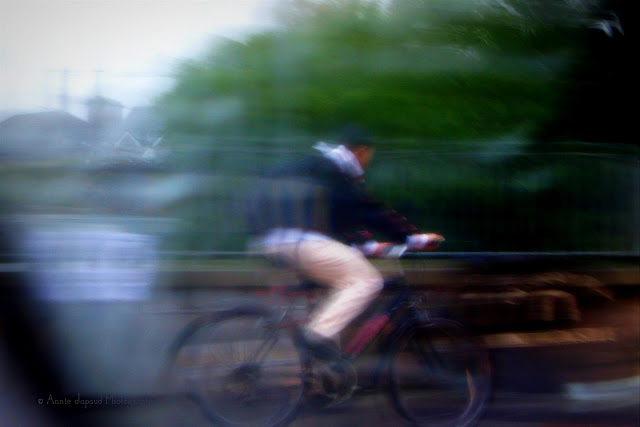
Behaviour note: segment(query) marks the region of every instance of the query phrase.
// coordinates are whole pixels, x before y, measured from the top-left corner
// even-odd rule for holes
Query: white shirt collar
[[[333,161],[340,169],[345,174],[353,178],[362,178],[364,175],[364,171],[356,157],[352,152],[343,145],[331,145],[321,141],[314,145],[314,148],[321,152],[325,157]]]

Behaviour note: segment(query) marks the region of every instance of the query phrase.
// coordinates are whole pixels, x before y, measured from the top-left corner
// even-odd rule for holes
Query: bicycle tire
[[[427,322],[412,325],[402,333],[391,348],[390,369],[390,391],[394,407],[399,414],[417,426],[464,427],[475,425],[483,415],[490,399],[492,370],[488,351],[480,340],[469,335],[460,323],[447,319],[434,319]]]
[[[288,424],[297,415],[304,393],[304,386],[302,370],[302,358],[294,344],[292,331],[276,329],[272,311],[260,306],[247,306],[232,309],[198,318],[185,327],[171,346],[169,353],[171,379],[178,392],[187,395],[197,402],[209,420],[218,425],[227,426],[279,426]]]

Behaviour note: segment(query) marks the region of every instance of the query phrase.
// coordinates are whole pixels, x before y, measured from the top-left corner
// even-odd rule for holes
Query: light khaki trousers
[[[383,286],[383,278],[379,271],[357,250],[334,240],[323,240],[319,241],[306,241],[269,247],[265,249],[267,255],[276,256],[296,270],[306,278],[330,286],[331,290],[327,299],[312,315],[311,320],[307,328],[311,331],[324,337],[333,339],[355,318],[364,311],[369,304],[379,293]]]

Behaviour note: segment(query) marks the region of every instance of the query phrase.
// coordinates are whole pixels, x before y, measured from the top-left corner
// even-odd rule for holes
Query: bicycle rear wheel
[[[490,397],[491,383],[491,364],[487,350],[481,342],[466,334],[460,323],[446,319],[435,319],[426,323],[412,326],[399,338],[392,350],[390,372],[392,400],[397,411],[416,425],[425,426],[467,426],[474,425],[482,415]]]
[[[198,319],[188,326],[178,338],[171,349],[171,377],[179,392],[186,393],[197,401],[211,421],[225,426],[273,426],[285,424],[295,417],[304,389],[301,360],[293,341],[291,331],[278,329],[269,311],[261,307],[251,307],[233,309],[211,316]]]

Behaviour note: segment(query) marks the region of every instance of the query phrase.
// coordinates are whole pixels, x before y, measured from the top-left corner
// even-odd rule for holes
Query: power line
[[[92,74],[94,79],[93,92],[93,96],[102,96],[104,87],[105,75],[109,76],[116,79],[129,78],[147,78],[156,79],[161,78],[166,79],[173,78],[173,75],[165,73],[156,73],[145,71],[117,71],[107,70],[100,68],[85,69],[77,68],[53,68],[44,70],[42,72],[60,74],[60,88],[57,97],[59,107],[64,111],[69,111],[71,100],[78,97],[72,97],[69,93],[71,85],[71,81],[74,75],[85,75]],[[72,101],[77,103],[77,100]]]

